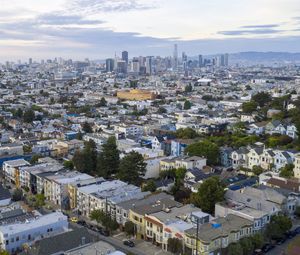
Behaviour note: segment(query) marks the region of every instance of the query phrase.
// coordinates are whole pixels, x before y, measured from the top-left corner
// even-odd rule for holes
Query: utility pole
[[[197,222],[196,235],[196,255],[198,255],[198,244],[199,230],[199,218],[197,218]]]

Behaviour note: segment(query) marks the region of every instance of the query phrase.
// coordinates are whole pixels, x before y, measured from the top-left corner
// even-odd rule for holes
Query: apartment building
[[[20,182],[19,184],[20,177],[19,179],[20,174],[19,173],[19,168],[20,168],[24,166],[29,166],[30,164],[29,162],[23,159],[17,159],[15,160],[5,161],[3,164],[3,172],[6,180],[16,184],[17,187],[20,187]]]
[[[220,217],[215,219],[209,223],[205,223],[199,226],[197,234],[197,228],[192,228],[185,231],[184,239],[185,249],[185,253],[190,255],[195,254],[197,250],[199,254],[204,255],[219,254],[220,251],[225,248],[230,244],[236,242],[245,237],[251,236],[253,233],[253,223],[249,220],[232,214],[228,214],[227,217]]]
[[[78,210],[81,214],[85,216],[89,216],[92,211],[96,210],[100,210],[105,211],[110,213],[113,218],[116,218],[116,205],[119,203],[137,198],[141,198],[144,196],[140,188],[133,185],[128,184],[119,180],[112,181],[106,181],[96,184],[80,187],[77,190],[77,206]]]
[[[24,243],[29,245],[37,241],[55,234],[63,232],[68,229],[68,220],[66,216],[60,212],[55,212],[45,215],[38,215],[38,214],[24,222],[20,222],[16,221],[15,222],[0,226],[0,235],[1,249],[6,250],[11,253],[20,252],[23,248]]]
[[[63,167],[61,164],[49,163],[42,163],[44,164],[39,164],[31,166],[24,166],[19,168],[19,182],[21,187],[26,187],[34,194],[38,193],[39,194],[43,193],[44,192],[44,188],[45,178],[63,169]]]
[[[45,177],[44,184],[44,193],[47,200],[51,201],[57,205],[67,208],[70,206],[69,203],[68,185],[74,182],[79,182],[77,181],[90,179],[93,177],[89,175],[75,171],[61,171],[54,174]]]
[[[150,215],[154,213],[159,212],[163,210],[167,210],[171,209],[175,207],[180,207],[183,205],[175,201],[173,197],[164,193],[157,194],[159,195],[150,196],[146,198],[140,203],[136,205],[136,203],[129,211],[129,220],[134,223],[136,231],[136,237],[139,239],[147,239],[147,225],[146,227],[147,220],[150,221],[150,218],[146,218]],[[157,237],[160,241],[163,231],[161,222],[159,226],[156,231],[160,233]]]

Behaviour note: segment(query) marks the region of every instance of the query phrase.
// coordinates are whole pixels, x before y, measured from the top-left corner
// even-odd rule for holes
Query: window
[[[6,245],[9,245],[9,240],[6,240],[5,244],[6,242]]]
[[[19,241],[19,236],[17,236],[16,239],[16,241]]]

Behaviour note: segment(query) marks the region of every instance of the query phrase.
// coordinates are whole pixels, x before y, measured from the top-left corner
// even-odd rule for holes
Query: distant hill
[[[237,63],[239,62],[244,63],[248,62],[255,63],[276,63],[289,62],[300,63],[300,53],[277,52],[240,52],[242,53],[238,53],[230,54],[230,59],[231,63]]]

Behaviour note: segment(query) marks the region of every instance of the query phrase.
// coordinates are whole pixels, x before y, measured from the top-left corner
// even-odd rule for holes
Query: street
[[[99,240],[104,241],[112,245],[117,249],[127,254],[127,253],[131,253],[137,255],[171,255],[171,253],[167,252],[165,252],[158,247],[155,246],[151,243],[147,242],[143,240],[133,240],[135,244],[135,247],[129,247],[123,244],[123,240],[127,238],[126,237],[124,233],[120,233],[114,236],[110,236],[108,237],[104,236],[93,230],[88,229],[89,232],[93,235],[98,236]],[[80,226],[77,224],[71,223],[69,224],[73,227],[80,228],[84,226]]]

